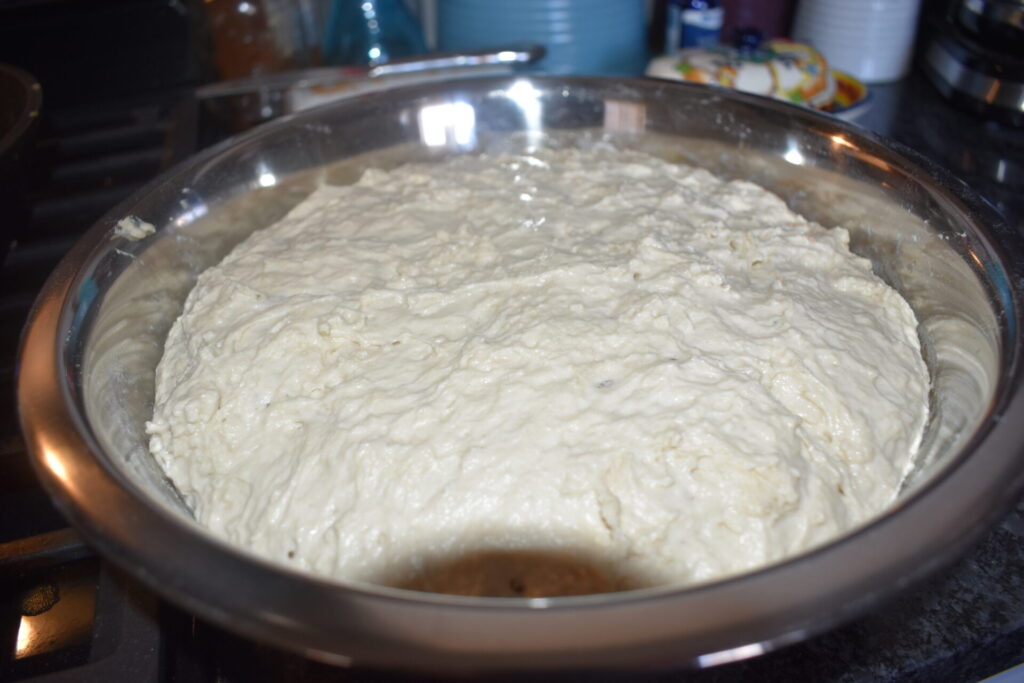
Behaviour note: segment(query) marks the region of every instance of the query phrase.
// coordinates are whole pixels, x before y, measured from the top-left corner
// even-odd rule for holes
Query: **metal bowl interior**
[[[353,98],[271,123],[192,158],[142,190],[92,228],[55,272],[39,300],[24,338],[18,388],[23,427],[41,477],[71,520],[106,554],[184,607],[242,633],[329,661],[449,670],[707,665],[766,651],[842,622],[950,560],[1006,509],[1024,484],[1019,376],[1019,238],[967,188],[916,155],[833,118],[739,93],[666,82],[568,78],[491,78],[432,84]],[[164,340],[197,276],[253,231],[271,224],[322,182],[349,183],[365,169],[484,151],[585,143],[598,138],[761,184],[786,199],[794,210],[825,225],[849,228],[854,251],[872,260],[878,274],[905,295],[916,312],[932,380],[931,415],[917,469],[890,513],[825,546],[760,571],[705,585],[554,599],[472,599],[326,581],[274,565],[215,540],[197,526],[148,452],[144,425],[152,410],[154,372]],[[114,233],[117,220],[131,215],[156,226],[156,233],[137,240]]]

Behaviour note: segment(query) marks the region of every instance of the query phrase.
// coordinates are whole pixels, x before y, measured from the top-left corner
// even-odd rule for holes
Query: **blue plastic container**
[[[639,0],[438,0],[438,48],[443,51],[486,49],[527,42],[542,44],[547,50],[546,56],[534,65],[533,70],[556,74],[574,74],[632,76],[642,74],[647,62],[645,15],[644,3]]]

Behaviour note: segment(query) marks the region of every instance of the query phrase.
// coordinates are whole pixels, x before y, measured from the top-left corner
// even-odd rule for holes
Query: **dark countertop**
[[[871,87],[871,106],[854,123],[897,141],[930,158],[966,182],[976,191],[995,205],[1013,226],[1024,230],[1024,128],[1017,129],[979,118],[948,103],[920,71],[915,71],[906,80],[896,83]]]

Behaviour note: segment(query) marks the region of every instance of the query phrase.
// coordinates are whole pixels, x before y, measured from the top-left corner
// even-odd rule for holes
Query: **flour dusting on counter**
[[[484,550],[574,553],[607,569],[622,586],[703,581],[749,570],[827,541],[887,508],[912,460],[927,416],[928,379],[910,306],[848,249],[848,232],[807,222],[762,187],[600,144],[589,150],[542,150],[522,156],[464,156],[433,164],[410,164],[390,171],[368,170],[353,186],[322,186],[278,223],[254,234],[198,280],[168,338],[158,374],[150,448],[206,528],[271,559],[345,580],[401,582],[432,562]]]

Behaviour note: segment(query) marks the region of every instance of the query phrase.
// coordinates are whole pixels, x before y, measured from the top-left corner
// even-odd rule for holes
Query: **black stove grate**
[[[34,477],[19,429],[14,401],[16,353],[20,332],[38,291],[66,251],[95,220],[174,160],[168,145],[174,99],[105,103],[102,107],[61,112],[48,117],[34,147],[30,223],[17,227],[16,240],[0,271],[0,431],[0,677],[14,680],[41,677],[56,681],[161,681],[161,632],[156,598],[108,567],[66,524]]]

